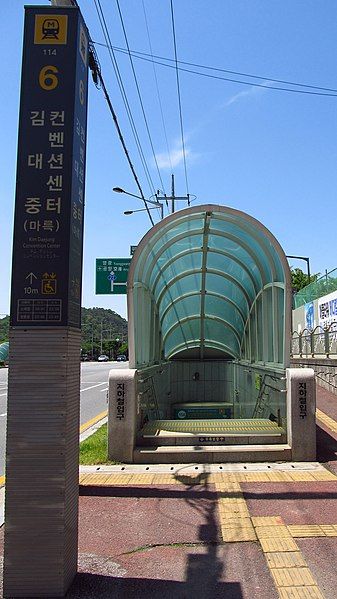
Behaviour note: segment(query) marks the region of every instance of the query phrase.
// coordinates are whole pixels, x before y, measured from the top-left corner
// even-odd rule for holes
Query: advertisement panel
[[[326,329],[329,326],[334,322],[337,322],[337,290],[331,293],[318,299],[318,311],[319,325]]]

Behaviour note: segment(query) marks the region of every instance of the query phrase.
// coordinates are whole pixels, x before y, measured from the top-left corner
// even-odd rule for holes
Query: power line
[[[174,1],[170,0],[171,16],[172,30],[174,46],[175,64],[176,78],[178,98],[180,124],[182,145],[183,157],[185,177],[187,196],[189,196],[189,191],[187,174],[185,146],[183,124],[182,112],[181,99],[180,88],[177,55],[177,50],[175,29],[174,16],[173,6],[173,2]],[[188,198],[188,206],[191,204]]]
[[[160,94],[158,81],[155,63],[152,63],[153,69],[158,101],[160,109],[161,117],[166,144],[168,157],[169,159],[171,169],[171,173],[173,173],[173,169],[170,150],[169,146],[167,133],[165,123],[162,104]],[[145,6],[145,2],[146,1],[142,0],[143,9],[145,22],[146,26],[148,40],[150,51],[150,55],[153,60],[153,53],[148,23]]]
[[[149,128],[148,122],[145,111],[144,105],[141,94],[139,85],[134,66],[130,50],[124,22],[119,3],[119,0],[116,0],[116,3],[120,19],[125,41],[127,48],[132,71],[135,83],[140,104],[146,128],[149,140],[151,147],[154,160],[157,170],[160,182],[163,189],[164,189],[164,185],[159,168],[156,155],[154,149],[153,143]]]
[[[133,117],[127,96],[112,45],[108,29],[102,8],[100,0],[94,0],[96,10],[108,49],[110,58],[117,80],[130,125],[133,134],[140,158],[151,193],[155,193],[155,189],[152,178],[149,171],[141,144],[135,123]]]
[[[97,88],[99,83],[102,88],[111,113],[125,154],[135,180],[137,186],[143,200],[144,205],[147,211],[152,226],[154,226],[154,222],[151,215],[142,189],[130,157],[121,131],[116,114],[113,107],[101,72],[101,68],[99,62],[93,42],[88,29],[89,41],[89,67],[91,71],[93,80]],[[79,7],[77,0],[71,0],[73,6]]]
[[[322,87],[311,85],[284,81],[284,84],[308,88],[308,91],[304,90],[300,90],[262,84],[213,75],[190,69],[177,66],[179,71],[185,72],[208,78],[226,81],[242,85],[246,85],[252,87],[260,87],[276,91],[281,91],[285,92],[319,96],[336,97],[337,95],[337,89]],[[176,65],[167,64],[160,61],[163,60],[170,62],[176,62],[169,58],[153,55],[153,57],[146,53],[135,51],[131,51],[131,53],[134,57],[144,61],[157,64],[172,69],[176,69]],[[283,82],[283,80],[274,79],[266,77],[261,77],[254,75],[242,74],[242,76],[250,77],[272,82]],[[229,71],[225,69],[202,65],[195,65],[201,68],[222,72],[235,73],[235,71]],[[334,93],[324,93],[309,91],[309,89],[324,90],[330,91]],[[114,47],[114,50],[121,53],[127,53],[125,49],[118,47]],[[196,63],[190,63],[183,61],[178,61],[179,64],[193,65]],[[105,46],[107,45],[97,42],[93,43],[97,45]]]
[[[154,222],[148,206],[142,189],[128,151],[120,128],[115,111],[114,110],[108,93],[103,79],[100,70],[98,73],[98,77],[101,85],[113,119],[115,125],[125,154],[137,186],[142,198],[151,223],[154,227]]]

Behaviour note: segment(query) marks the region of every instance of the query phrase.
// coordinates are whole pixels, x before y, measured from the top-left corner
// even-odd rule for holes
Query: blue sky
[[[186,149],[189,191],[197,196],[196,203],[219,203],[245,211],[262,221],[280,241],[287,254],[310,256],[312,272],[323,272],[337,266],[336,251],[337,129],[336,116],[337,98],[289,93],[214,80],[182,72],[180,79]],[[331,0],[174,0],[178,59],[262,76],[337,89],[336,60],[337,5]],[[117,137],[103,94],[90,82],[89,95],[84,264],[83,305],[108,307],[126,316],[126,302],[124,296],[95,296],[95,257],[127,257],[130,245],[136,245],[148,229],[149,221],[145,212],[124,217],[123,210],[142,208],[140,200],[112,193],[112,187],[119,186],[137,195],[137,190]],[[0,314],[8,313],[18,117],[24,2],[15,0],[2,9],[0,24],[0,40],[2,63],[0,178],[1,214],[0,235]],[[186,194],[182,156],[175,70],[156,65],[157,75],[178,196]],[[136,71],[155,151],[165,187],[169,193],[171,171],[161,119],[152,64],[134,58]],[[151,195],[136,149],[107,50],[97,46],[103,74],[133,161],[147,198]],[[173,58],[173,49],[169,0],[144,0],[154,54]],[[156,188],[160,186],[127,55],[116,54],[148,166]],[[149,52],[142,0],[119,0],[131,50]],[[101,0],[112,42],[115,46],[126,47],[115,1]],[[78,0],[94,41],[104,42],[93,1]],[[305,263],[292,261],[293,265],[305,268]]]

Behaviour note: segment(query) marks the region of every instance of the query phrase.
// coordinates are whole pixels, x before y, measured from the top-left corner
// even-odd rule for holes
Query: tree
[[[311,275],[310,277],[299,268],[295,268],[295,269],[291,267],[292,287],[294,292],[296,292],[296,293],[311,283],[316,281],[319,275],[319,274],[320,273]]]

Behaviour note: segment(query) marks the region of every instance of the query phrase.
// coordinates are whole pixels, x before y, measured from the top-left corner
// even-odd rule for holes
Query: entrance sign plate
[[[57,9],[51,13],[44,9],[43,14],[38,14],[38,9],[30,8],[26,13],[19,132],[12,281],[11,326],[67,326],[80,327],[80,311],[85,163],[86,134],[88,37],[76,11]]]
[[[96,260],[96,294],[127,294],[127,281],[131,258],[100,258]]]

